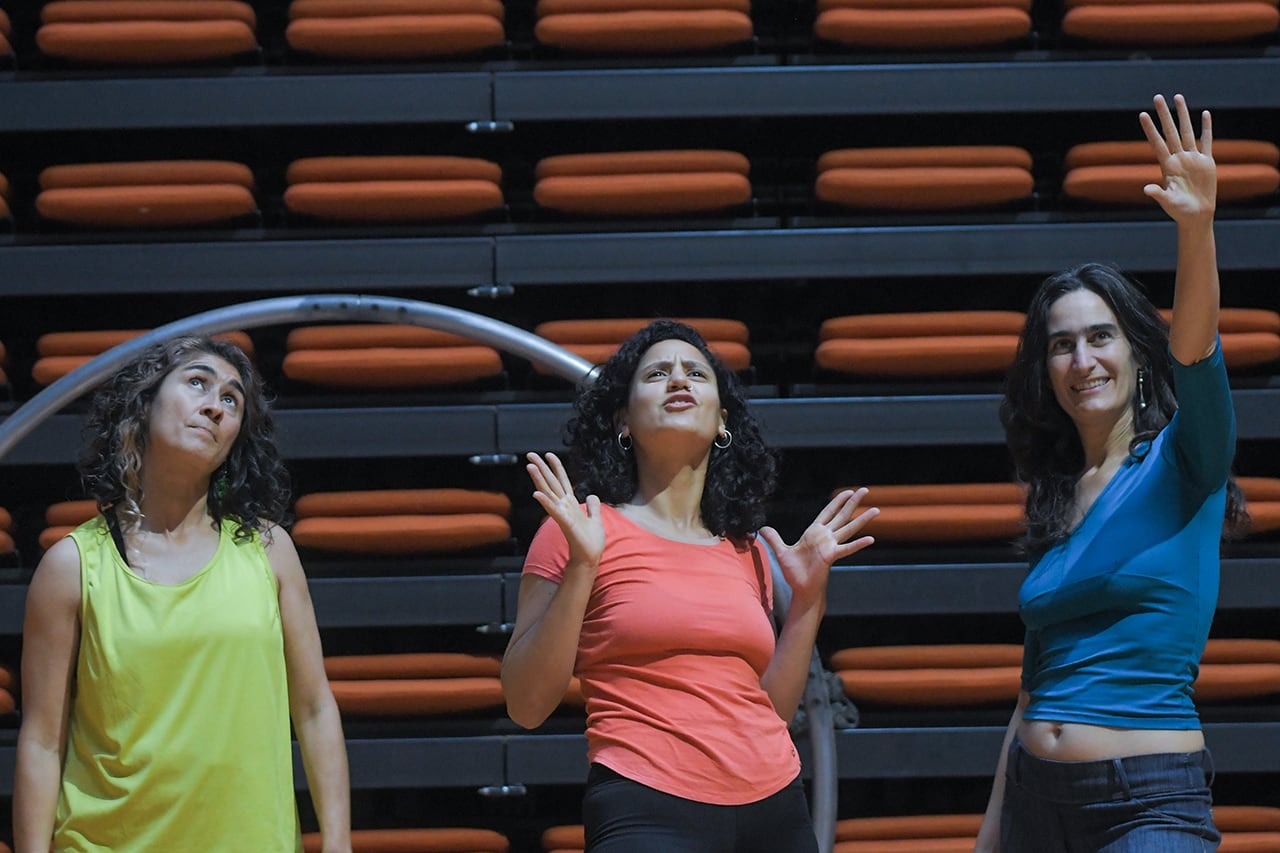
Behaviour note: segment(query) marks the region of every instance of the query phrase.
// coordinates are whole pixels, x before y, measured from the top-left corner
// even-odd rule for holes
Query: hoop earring
[[[624,453],[631,451],[634,443],[632,438],[629,433],[623,432],[619,432],[616,437],[616,442],[621,451]]]
[[[1140,368],[1137,373],[1137,402],[1139,411],[1143,411],[1147,408],[1148,404],[1146,386],[1146,371]]]
[[[717,448],[723,450],[731,446],[733,441],[733,435],[726,427],[717,437],[713,442],[713,445]],[[724,439],[724,444],[721,443],[721,439]]]

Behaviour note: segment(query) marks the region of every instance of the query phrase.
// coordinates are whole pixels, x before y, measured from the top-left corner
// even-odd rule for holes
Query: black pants
[[[587,853],[779,853],[818,853],[802,784],[799,778],[777,793],[760,801],[738,806],[705,804],[664,793],[623,777],[602,765],[592,764],[583,801],[583,813]]]

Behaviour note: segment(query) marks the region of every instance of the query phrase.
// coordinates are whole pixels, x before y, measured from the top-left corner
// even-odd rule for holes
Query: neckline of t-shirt
[[[614,505],[602,504],[602,507],[606,507],[615,515],[623,519],[625,523],[653,537],[669,543],[699,548],[717,548],[729,541],[723,537],[714,542],[699,543],[669,538],[655,532],[628,516]]]
[[[120,552],[113,537],[108,534],[112,556],[119,568],[128,576],[134,580],[152,587],[167,589],[179,589],[192,584],[208,572],[221,556],[227,534],[226,525],[228,520],[224,519],[223,524],[219,525],[217,544],[212,555],[206,563],[192,575],[177,583],[164,583],[147,578],[139,574],[129,565]]]

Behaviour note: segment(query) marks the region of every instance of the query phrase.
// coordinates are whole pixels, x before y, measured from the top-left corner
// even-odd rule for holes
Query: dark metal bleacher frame
[[[0,135],[110,129],[457,123],[484,129],[525,121],[1131,110],[1156,91],[1187,91],[1215,109],[1280,109],[1280,55],[1268,48],[1249,58],[1059,60],[1032,53],[1008,61],[893,64],[753,64],[748,67],[541,70],[496,64],[476,71],[349,74],[241,68],[218,76],[75,78],[0,72]],[[1129,222],[1025,221],[987,225],[488,235],[473,237],[64,243],[0,243],[0,298],[125,293],[438,289],[662,280],[711,281],[1044,273],[1089,256],[1105,256],[1132,270],[1171,271],[1174,261],[1172,228],[1154,220]],[[298,458],[386,455],[435,456],[507,453],[554,445],[563,405],[505,405],[437,408],[281,410],[277,415],[286,456]],[[534,733],[504,736],[349,740],[354,788],[580,783],[586,774],[582,736]],[[839,447],[855,434],[860,445],[997,443],[1001,438],[991,395],[764,400],[757,404],[773,444],[780,447]],[[486,574],[420,578],[314,579],[311,590],[322,627],[501,624],[513,616],[515,574]],[[1019,563],[838,567],[832,578],[830,614],[841,615],[1010,612],[1023,569]],[[844,730],[839,735],[842,778],[990,775],[1004,730],[984,727]],[[1280,724],[1218,722],[1205,728],[1220,772],[1273,772],[1280,763]],[[1217,233],[1224,270],[1280,270],[1280,216],[1221,220]],[[1280,609],[1277,558],[1224,560],[1220,607]],[[65,464],[78,435],[78,416],[62,415],[47,422],[0,465]],[[1280,389],[1236,390],[1242,438],[1280,439]],[[0,636],[20,633],[24,588],[0,585]],[[9,795],[14,748],[0,745],[0,795]]]

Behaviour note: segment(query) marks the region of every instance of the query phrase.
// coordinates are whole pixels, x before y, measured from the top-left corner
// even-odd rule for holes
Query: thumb
[[[597,519],[600,515],[600,509],[601,505],[600,500],[595,494],[589,494],[585,501],[587,516],[592,519]]]
[[[1159,203],[1167,193],[1166,189],[1162,186],[1158,184],[1146,184],[1143,188],[1144,195],[1154,199]]]
[[[788,547],[778,532],[772,526],[766,526],[758,529],[758,536],[765,541],[774,552],[777,553],[788,548]]]

